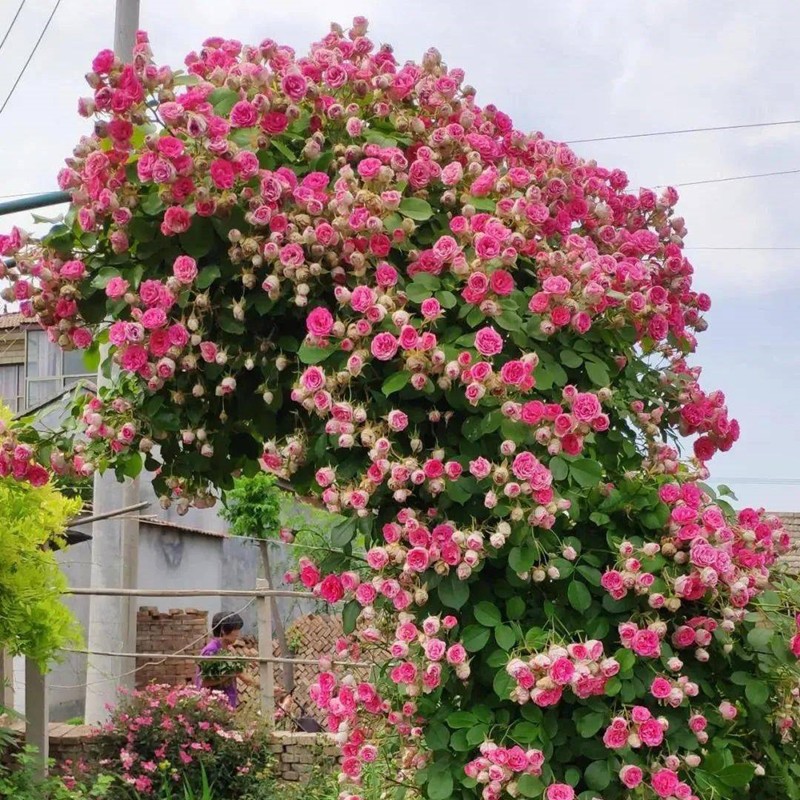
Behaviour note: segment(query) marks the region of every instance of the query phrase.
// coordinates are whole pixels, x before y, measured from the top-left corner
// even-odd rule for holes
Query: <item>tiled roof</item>
[[[29,325],[34,324],[33,321],[25,317],[20,312],[8,312],[6,313],[0,313],[0,329],[12,329],[20,327],[24,325]]]
[[[140,524],[172,529],[177,531],[202,535],[218,538],[228,538],[228,534],[223,532],[206,530],[177,523],[154,516],[139,516]]]
[[[784,561],[792,572],[800,573],[800,512],[776,512],[783,522],[786,529],[792,540],[792,550],[784,557]]]

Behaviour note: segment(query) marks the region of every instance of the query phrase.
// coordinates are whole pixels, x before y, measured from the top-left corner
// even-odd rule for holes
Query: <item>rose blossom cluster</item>
[[[650,695],[661,703],[676,708],[680,706],[685,698],[697,697],[699,693],[699,686],[685,675],[681,675],[674,679],[658,674],[651,683],[649,689]],[[675,658],[676,663],[669,663],[670,667],[681,668],[680,662]]]
[[[405,700],[395,709],[390,701],[382,696],[374,684],[347,676],[340,680],[331,671],[323,671],[309,689],[310,698],[327,716],[327,727],[336,737],[342,752],[340,779],[359,785],[364,767],[377,759],[381,749],[391,743],[400,742],[399,762],[402,770],[415,771],[426,764],[426,755],[416,744],[422,735],[421,718],[413,701]]]
[[[668,756],[664,766],[653,766],[647,778],[643,769],[638,766],[630,764],[623,766],[619,772],[620,781],[626,788],[633,790],[646,785],[659,800],[699,800],[688,783],[681,781],[678,771],[681,767],[695,767],[699,765],[701,759],[697,756],[688,756],[683,765],[677,756]]]
[[[80,113],[101,118],[95,132],[81,141],[59,177],[60,186],[71,193],[82,231],[103,233],[112,253],[125,254],[136,239],[142,209],[161,218],[160,231],[171,243],[237,207],[244,209],[244,224],[228,231],[228,257],[242,283],[243,295],[225,298],[225,310],[234,324],[247,322],[260,302],[310,307],[306,326],[313,340],[352,353],[352,372],[396,358],[416,390],[447,386],[446,363],[434,328],[453,300],[405,293],[407,279],[422,276],[444,282],[487,324],[475,333],[475,349],[491,363],[505,390],[527,394],[535,385],[535,358],[500,359],[507,338],[497,328],[509,312],[549,335],[568,328],[580,335],[599,323],[630,324],[640,338],[664,343],[670,336],[691,346],[709,299],[691,290],[692,267],[682,253],[683,221],[671,216],[676,190],[628,192],[626,174],[578,159],[568,146],[514,130],[511,120],[492,106],[478,108],[460,70],[448,70],[433,50],[418,64],[398,64],[389,48],[373,46],[360,22],[347,34],[336,27],[303,58],[268,39],[254,47],[212,37],[185,62],[196,85],[179,86],[172,70],[155,64],[146,34],[138,34],[131,65],[100,53],[88,77],[93,96],[80,102]],[[114,358],[126,373],[137,376],[150,392],[168,391],[178,405],[235,394],[243,373],[258,369],[267,383],[261,340],[234,348],[217,324],[202,260],[185,252],[169,257],[169,274],[140,277],[122,267],[100,284],[113,318]],[[15,256],[16,266],[7,272],[24,313],[41,321],[53,339],[66,348],[89,346],[93,332],[80,311],[94,273],[105,262],[88,252],[68,257],[17,232],[2,238],[2,254]],[[417,225],[405,212],[404,195],[436,196],[452,212],[446,229],[421,248],[412,245]],[[313,166],[304,175],[274,163],[263,167],[257,154],[299,139],[297,158]],[[538,289],[529,301],[515,308],[522,258],[536,266]],[[325,281],[333,282],[341,319],[308,301]],[[159,130],[144,138],[134,135],[150,115],[148,103],[156,103]],[[575,429],[558,436],[566,453],[579,453],[581,432]],[[388,260],[394,249],[408,254],[405,275]],[[396,138],[375,136],[375,126],[396,126]],[[606,421],[600,416],[577,421],[599,431]],[[323,152],[333,153],[328,169],[315,168]],[[476,401],[480,380],[466,387]],[[557,236],[559,250],[547,243]]]
[[[516,797],[518,793],[516,782],[519,776],[525,774],[536,776],[541,776],[544,757],[542,751],[535,749],[524,749],[517,745],[510,747],[503,747],[491,741],[484,741],[479,748],[480,755],[466,764],[464,771],[467,776],[483,786],[481,793],[482,800],[498,800],[505,793],[512,797]]]
[[[547,651],[534,654],[526,660],[514,658],[506,665],[506,672],[517,682],[511,693],[511,699],[520,704],[531,702],[541,707],[556,705],[567,688],[576,696],[582,699],[603,694],[608,680],[619,672],[620,666],[616,659],[605,656],[602,642],[595,640],[576,642],[563,646],[555,643]]]
[[[608,414],[603,411],[603,403],[608,403],[613,395],[609,389],[602,389],[597,392],[581,392],[574,386],[568,385],[561,391],[566,408],[560,404],[554,403],[546,404],[539,400],[530,401],[523,403],[508,401],[502,404],[501,411],[506,417],[534,428],[534,434],[537,444],[545,448],[550,456],[562,453],[572,456],[577,456],[582,452],[586,437],[593,433],[603,432],[609,428],[610,423]]]
[[[667,631],[667,624],[659,619],[644,627],[642,627],[631,621],[620,624],[618,628],[619,635],[622,646],[632,651],[641,658],[660,658],[662,641]]]
[[[662,744],[670,723],[663,717],[654,717],[647,707],[637,705],[632,707],[627,715],[614,717],[604,733],[603,741],[608,749],[621,749],[627,747],[637,749],[643,746],[650,747],[657,747]]]

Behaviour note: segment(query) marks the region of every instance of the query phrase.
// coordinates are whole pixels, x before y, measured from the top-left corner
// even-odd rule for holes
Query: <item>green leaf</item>
[[[606,718],[604,714],[600,712],[588,711],[588,713],[576,714],[576,729],[582,738],[591,738],[603,727]]]
[[[556,456],[549,461],[548,467],[553,475],[553,479],[559,481],[566,479],[569,473],[569,467],[566,461],[562,457]]]
[[[430,778],[426,787],[427,791],[427,795],[430,800],[450,800],[453,793],[453,777],[448,768],[434,773]]]
[[[314,365],[322,362],[335,352],[335,348],[320,348],[303,343],[298,350],[298,357],[302,364]]]
[[[560,353],[560,357],[561,363],[570,368],[579,368],[584,362],[583,358],[574,351],[566,349]]]
[[[425,739],[428,746],[433,750],[444,750],[448,745],[450,738],[450,734],[446,726],[440,722],[431,722],[427,727],[425,731]]]
[[[278,138],[273,138],[270,143],[277,150],[290,162],[296,162],[297,158],[290,148]]]
[[[333,547],[341,548],[350,543],[355,535],[356,529],[356,519],[347,519],[340,522],[333,527],[330,532],[330,542]]]
[[[443,309],[451,309],[457,305],[457,298],[451,291],[441,291],[436,294],[436,297],[439,301]]]
[[[516,644],[516,636],[512,627],[508,625],[498,625],[494,630],[495,639],[500,647],[504,650],[508,651]]]
[[[345,604],[342,615],[343,630],[345,634],[351,634],[355,629],[358,617],[361,611],[361,607],[357,600],[354,599]]]
[[[502,619],[501,614],[496,605],[488,601],[481,601],[475,606],[474,615],[477,621],[482,625],[486,627],[494,627],[501,624]]]
[[[591,606],[592,600],[591,595],[585,584],[579,581],[573,580],[568,587],[567,593],[570,604],[574,609],[580,612],[586,611]]]
[[[525,602],[523,598],[517,596],[513,596],[506,601],[506,614],[509,619],[514,620],[519,620],[524,616],[525,610]]]
[[[394,393],[403,389],[410,381],[411,373],[405,370],[403,370],[390,375],[383,383],[381,389],[382,393],[387,397]]]
[[[161,213],[166,208],[157,191],[152,191],[144,196],[140,202],[141,209],[149,216],[155,216]]]
[[[452,572],[438,587],[438,595],[440,600],[445,606],[455,609],[460,609],[466,602],[469,596],[469,588],[465,581],[460,581]]]
[[[491,635],[491,629],[480,625],[468,625],[464,630],[461,637],[461,641],[465,649],[470,652],[477,652],[483,649],[488,642]]]
[[[544,789],[544,785],[541,779],[530,774],[522,774],[517,783],[519,792],[523,797],[534,798],[540,797]]]
[[[433,210],[430,204],[421,198],[407,197],[402,200],[398,209],[401,214],[416,221],[424,222],[431,218],[433,214]]]
[[[577,566],[577,571],[586,579],[589,584],[596,587],[601,585],[602,575],[600,571],[592,567],[584,565]]]
[[[585,361],[585,370],[591,381],[598,387],[607,387],[610,383],[610,376],[604,364],[594,361]]]
[[[191,256],[197,259],[204,257],[209,253],[214,245],[216,238],[214,230],[210,221],[200,217],[195,217],[189,230],[179,236],[179,241],[183,250]]]
[[[584,774],[584,778],[587,786],[591,789],[598,791],[604,790],[611,783],[611,776],[607,761],[595,761],[587,767]]]
[[[528,745],[539,741],[539,734],[541,726],[528,721],[523,721],[515,724],[511,731],[511,738],[516,742],[520,744]]]
[[[587,488],[595,486],[603,477],[603,467],[599,462],[586,458],[579,458],[569,464],[569,472],[571,477],[577,484],[583,488]]]
[[[136,478],[141,473],[143,465],[142,457],[139,452],[133,452],[128,455],[125,458],[122,471],[125,476],[132,478]]]
[[[485,211],[490,213],[494,213],[496,209],[496,201],[483,197],[467,197],[466,203],[473,206],[480,211]]]
[[[746,696],[749,702],[757,706],[765,705],[768,701],[770,696],[770,691],[768,685],[761,681],[752,678],[746,682],[745,690]]]
[[[202,268],[199,272],[195,282],[197,288],[204,290],[210,286],[213,282],[221,276],[221,271],[219,265],[213,264]]]
[[[239,99],[239,93],[226,87],[222,87],[214,90],[209,96],[209,101],[212,105],[216,114],[220,116],[227,116]]]
[[[757,627],[751,630],[747,636],[747,641],[750,646],[757,650],[764,652],[768,652],[768,646],[773,636],[774,632],[773,628]]]
[[[415,275],[410,285],[413,284],[422,286],[431,292],[438,290],[441,285],[441,280],[436,276],[426,273],[420,273]]]
[[[732,765],[722,768],[716,775],[723,783],[732,788],[743,788],[751,781],[755,773],[754,765],[741,763]]]
[[[470,728],[477,724],[479,721],[473,712],[466,711],[454,711],[448,715],[446,722],[449,727],[454,729],[465,728]]]
[[[521,546],[512,548],[509,554],[508,563],[510,568],[519,574],[524,573],[530,570],[536,560],[538,553],[536,547],[532,544],[526,544]]]

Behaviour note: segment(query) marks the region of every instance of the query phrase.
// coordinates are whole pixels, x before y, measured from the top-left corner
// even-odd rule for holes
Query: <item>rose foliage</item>
[[[374,649],[386,665],[369,682],[326,669],[311,691],[343,746],[343,797],[357,799],[367,765],[378,763],[387,784],[431,798],[680,798],[800,797],[795,734],[798,694],[793,590],[774,569],[789,540],[779,520],[753,508],[737,512],[704,483],[713,454],[730,448],[740,434],[720,392],[702,388],[700,368],[689,364],[710,298],[694,290],[675,189],[632,191],[625,173],[578,157],[567,145],[520,131],[497,107],[477,104],[474,90],[431,49],[419,63],[399,64],[390,47],[373,45],[360,18],[347,33],[336,26],[304,56],[267,39],[255,47],[212,37],[186,59],[187,75],[155,64],[143,33],[128,65],[104,50],[94,60],[81,113],[96,120],[58,177],[74,200],[67,218],[39,242],[17,230],[0,240],[13,298],[65,348],[108,349],[106,371],[118,375],[111,388],[75,408],[72,426],[47,438],[25,428],[6,431],[0,469],[23,481],[43,462],[59,473],[84,474],[111,467],[121,476],[153,470],[164,504],[207,506],[241,474],[270,471],[347,519],[331,532],[338,554],[316,563],[305,557],[295,578],[329,603],[344,601],[348,659]],[[347,558],[359,542],[366,543],[366,562]]]

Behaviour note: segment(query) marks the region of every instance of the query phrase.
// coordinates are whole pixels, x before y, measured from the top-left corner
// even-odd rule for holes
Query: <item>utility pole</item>
[[[94,522],[92,529],[92,552],[91,587],[132,589],[137,587],[138,574],[139,520],[137,511],[120,517],[112,517]],[[107,597],[93,596],[91,600],[87,640],[89,650],[136,653],[136,617],[138,600],[134,597]],[[133,688],[135,659],[88,655],[87,666],[85,720],[89,723],[101,723],[108,718],[107,704],[115,704],[118,686]],[[93,510],[94,515],[136,505],[140,499],[138,478],[120,483],[111,472],[94,475]],[[127,62],[131,60],[139,23],[140,0],[116,0],[114,27],[114,51],[118,57]],[[99,369],[97,383],[98,389],[110,384]],[[104,348],[101,361],[108,357],[108,349]]]

